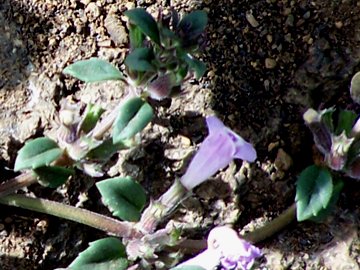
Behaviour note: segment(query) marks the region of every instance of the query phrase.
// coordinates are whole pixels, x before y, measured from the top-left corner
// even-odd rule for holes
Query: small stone
[[[209,78],[213,78],[215,75],[215,74],[214,70],[210,70],[207,74],[207,75]]]
[[[303,16],[304,19],[306,20],[310,18],[311,14],[310,10],[309,12],[308,10]]]
[[[278,151],[276,158],[274,162],[276,168],[282,171],[286,171],[292,166],[293,162],[291,157],[281,148]]]
[[[236,45],[233,47],[234,53],[238,54],[239,50],[237,45]]]
[[[91,22],[97,19],[100,15],[100,8],[95,4],[97,3],[92,2],[88,4],[85,10],[85,11],[90,22]]]
[[[268,152],[270,152],[274,149],[279,146],[279,142],[271,142],[268,146]]]
[[[10,217],[6,217],[4,220],[5,223],[9,224],[13,222],[13,219]]]
[[[4,224],[0,223],[0,231],[4,230],[5,227]]]
[[[93,0],[81,0],[80,2],[86,6]]]
[[[267,37],[266,38],[269,43],[272,43],[273,41],[273,36],[269,34],[265,36]]]
[[[246,18],[249,23],[252,27],[257,28],[259,25],[259,23],[255,18],[251,12],[247,12],[246,14]]]
[[[274,59],[270,58],[266,58],[265,61],[265,67],[268,69],[272,69],[276,67],[277,63]]]
[[[291,14],[289,14],[285,22],[285,25],[290,27],[294,25],[294,16]]]
[[[335,23],[335,27],[339,29],[341,29],[343,26],[343,22],[341,21],[336,21]]]

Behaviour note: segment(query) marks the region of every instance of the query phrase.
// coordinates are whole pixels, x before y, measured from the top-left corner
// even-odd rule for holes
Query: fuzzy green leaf
[[[330,201],[333,191],[333,185],[332,178],[330,173],[327,169],[312,165],[303,170],[300,175],[297,181],[296,196],[295,200],[297,208],[297,221],[303,221],[318,215],[321,210],[325,209],[328,205]]]
[[[144,34],[150,38],[153,41],[158,44],[160,44],[160,39],[159,30],[156,22],[152,16],[143,9],[141,8],[134,8],[136,9],[129,10],[124,13],[130,20],[130,22],[138,26]]]
[[[95,241],[90,243],[88,248],[84,251],[80,253],[76,259],[70,264],[69,268],[72,270],[86,270],[90,269],[99,270],[123,270],[127,269],[128,265],[125,248],[121,241],[118,239],[113,237],[109,237]]]
[[[19,171],[23,169],[35,169],[41,167],[50,165],[50,163],[54,161],[61,155],[62,151],[54,141],[45,137],[41,137],[27,142],[19,151],[15,162],[14,171]]]
[[[139,27],[135,25],[130,25],[129,27],[129,31],[130,45],[131,49],[142,47],[145,37],[145,35],[144,35]]]
[[[132,137],[137,133],[144,129],[148,123],[152,120],[153,116],[153,110],[151,106],[146,102],[140,98],[136,97],[126,101],[120,109],[117,117],[114,123],[112,135],[114,144],[119,143],[124,140],[130,139]]]
[[[129,177],[121,178],[123,177],[117,177],[104,180],[97,183],[96,185],[102,196],[102,199],[105,205],[112,211],[113,215],[117,216],[123,220],[130,221],[137,221],[140,219],[141,213],[146,201],[146,197],[145,192],[141,185],[136,182]]]
[[[203,33],[206,27],[208,20],[207,14],[205,11],[201,10],[197,10],[190,13],[184,16],[181,20],[178,27],[182,31],[186,34],[186,38],[191,40],[196,38],[202,33]]]
[[[335,133],[336,135],[340,135],[344,130],[347,136],[349,136],[352,129],[353,125],[355,121],[358,116],[353,112],[349,110],[341,110],[339,113],[338,120]]]
[[[316,222],[320,222],[324,221],[325,218],[329,216],[334,209],[335,206],[339,198],[339,197],[344,185],[343,181],[336,181],[334,185],[333,190],[330,201],[327,206],[327,207],[321,210],[320,211],[317,215],[310,218],[310,220]]]
[[[70,176],[75,173],[73,169],[71,169],[58,166],[45,166],[47,167],[42,167],[35,169],[34,170],[35,174],[39,177],[38,180],[41,185],[52,188],[55,188],[65,183],[69,177]]]
[[[101,161],[106,161],[108,160],[118,151],[125,148],[122,143],[116,144],[114,144],[112,138],[111,138],[104,141],[98,146],[91,150],[90,150],[86,156],[89,159]]]
[[[184,59],[188,65],[189,65],[190,69],[194,70],[196,79],[199,79],[205,74],[206,70],[206,64],[201,61],[195,58],[191,57],[185,54]]]
[[[154,58],[153,51],[149,48],[136,48],[127,56],[124,63],[130,70],[143,71],[154,71],[155,67],[151,64],[151,62]]]
[[[89,58],[91,59],[78,61],[70,65],[63,70],[63,74],[68,74],[87,83],[104,81],[107,80],[121,80],[124,78],[122,73],[118,69],[108,62],[104,60],[97,58]]]
[[[93,129],[97,123],[100,118],[102,114],[105,110],[99,106],[97,105],[92,104],[88,104],[85,111],[84,116],[80,124],[80,130],[86,133],[87,133]]]

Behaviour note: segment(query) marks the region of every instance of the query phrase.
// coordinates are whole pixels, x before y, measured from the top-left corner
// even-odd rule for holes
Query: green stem
[[[271,237],[277,233],[295,220],[296,216],[296,205],[295,203],[273,220],[267,223],[263,226],[253,231],[240,236],[245,240],[254,244],[258,243],[266,239]],[[207,245],[207,241],[203,239],[199,240],[185,239],[175,246],[167,247],[167,250],[172,251],[176,251],[181,249],[183,253],[188,254],[192,254],[197,253],[205,249]]]
[[[257,243],[262,241],[272,236],[277,233],[281,230],[283,229],[295,220],[296,220],[296,205],[295,203],[292,205],[281,214],[277,217],[263,226],[257,229],[242,236],[243,239],[252,243]]]
[[[48,214],[83,224],[106,232],[115,236],[129,238],[142,236],[135,228],[134,223],[128,222],[124,222],[87,210],[44,199],[33,198],[23,195],[15,195],[10,195],[0,198],[0,203],[11,206],[14,206],[42,213]]]
[[[2,197],[10,194],[15,192],[17,190],[30,185],[37,182],[37,177],[32,172],[28,172],[20,175],[5,182],[0,185],[0,197]]]

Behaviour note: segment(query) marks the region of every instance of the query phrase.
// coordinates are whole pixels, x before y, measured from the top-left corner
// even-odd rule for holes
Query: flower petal
[[[215,116],[208,116],[206,119],[207,126],[209,131],[209,135],[211,135],[225,128],[225,125]]]
[[[180,181],[189,191],[206,180],[213,175],[219,170],[227,166],[231,161],[235,152],[235,146],[233,143],[225,133],[220,132],[208,136],[203,142],[200,147],[198,151],[191,162],[186,172],[183,176]]]
[[[176,266],[178,267],[185,266],[198,266],[202,267],[207,270],[211,270],[215,269],[218,264],[219,264],[220,258],[219,254],[215,251],[210,249],[206,249],[206,250],[194,257]]]
[[[256,151],[252,145],[244,140],[241,136],[238,135],[230,129],[226,128],[228,136],[231,138],[235,145],[236,150],[235,151],[234,158],[236,158],[252,162],[257,158],[257,154]]]

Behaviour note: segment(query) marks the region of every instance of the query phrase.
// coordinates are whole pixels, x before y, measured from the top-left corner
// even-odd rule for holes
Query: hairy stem
[[[48,214],[83,224],[106,232],[115,236],[129,238],[142,236],[135,228],[134,223],[128,222],[124,222],[87,210],[44,199],[33,198],[23,195],[10,195],[0,198],[0,203],[11,206],[14,206],[42,213]]]
[[[158,224],[174,211],[174,210],[183,200],[187,198],[189,192],[181,183],[177,178],[172,185],[158,200],[151,202],[149,206],[144,211],[142,215],[141,219],[137,225],[140,230],[145,233],[150,233],[154,232]]]
[[[32,184],[37,182],[37,176],[31,172],[27,172],[17,176],[5,182],[0,185],[0,197],[2,197],[12,193],[21,188],[26,187]]]

